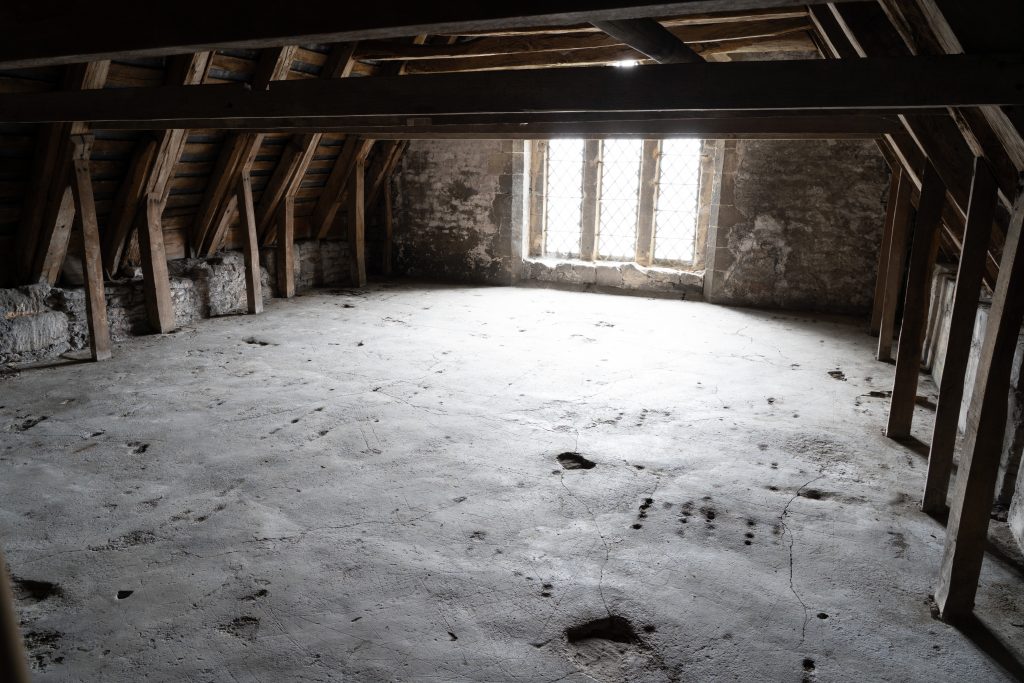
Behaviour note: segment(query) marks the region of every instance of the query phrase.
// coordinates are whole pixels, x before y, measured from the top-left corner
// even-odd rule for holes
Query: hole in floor
[[[564,469],[570,470],[583,469],[589,470],[595,468],[597,463],[589,460],[577,452],[565,452],[558,455],[557,459]]]
[[[116,596],[117,600],[123,600],[131,596],[134,591],[130,590],[118,590]]]
[[[628,644],[638,644],[640,640],[629,620],[616,614],[604,618],[592,620],[579,625],[567,628],[565,634],[569,644],[576,644],[597,639]]]

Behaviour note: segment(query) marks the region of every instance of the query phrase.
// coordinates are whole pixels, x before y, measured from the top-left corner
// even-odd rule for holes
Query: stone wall
[[[521,265],[523,210],[523,143],[518,141],[413,141],[404,156],[395,181],[395,212],[394,227],[395,269],[398,274],[437,280],[491,284],[511,284],[517,279]]]
[[[347,242],[334,240],[303,240],[295,242],[293,254],[296,292],[300,293],[317,287],[349,285],[350,281],[350,251]],[[276,283],[277,271],[276,253],[274,249],[268,248],[261,251],[261,263],[268,273],[272,283]]]
[[[88,340],[84,290],[80,288],[61,288],[40,284],[14,289],[0,289],[0,363],[22,363],[50,359],[62,353],[86,348]],[[177,327],[185,326],[204,318],[243,313],[246,309],[245,271],[242,252],[226,252],[207,259],[177,259],[168,262],[172,299]],[[316,287],[347,284],[349,275],[348,245],[342,242],[307,240],[295,244],[296,290],[302,292]],[[141,274],[137,272],[135,278],[105,283],[105,291],[108,319],[112,340],[118,341],[149,332]],[[271,249],[261,254],[270,267],[262,269],[263,298],[267,300],[276,294],[274,254]]]
[[[886,165],[872,141],[762,141],[744,140],[719,142],[719,180],[713,196],[704,298],[714,303],[745,306],[853,313],[865,313],[871,306],[879,245],[883,226],[889,174]]]

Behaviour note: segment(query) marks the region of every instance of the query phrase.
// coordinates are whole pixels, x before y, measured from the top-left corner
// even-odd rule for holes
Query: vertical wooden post
[[[244,251],[247,306],[249,314],[257,314],[263,312],[262,288],[258,241],[256,233],[255,215],[250,176],[248,172],[243,171],[239,176],[237,187],[237,202],[241,224],[244,235]]]
[[[351,277],[353,286],[362,287],[367,283],[365,255],[365,159],[359,158],[355,163],[349,185],[348,204],[348,237],[351,255]]]
[[[580,256],[582,260],[592,261],[597,259],[598,243],[597,237],[599,222],[599,212],[601,177],[601,140],[586,140],[584,148],[584,162],[582,178],[582,184],[583,196],[581,210],[581,237]]]
[[[870,325],[870,334],[876,337],[879,333],[881,324],[886,286],[886,280],[893,227],[896,211],[900,178],[902,170],[897,168],[891,175],[885,220],[879,254],[871,320]]]
[[[641,161],[638,207],[637,241],[635,251],[637,263],[644,266],[651,266],[653,259],[655,232],[655,214],[658,173],[661,145],[659,140],[644,140]]]
[[[85,289],[88,327],[90,334],[90,349],[93,360],[98,361],[109,359],[112,355],[110,335],[107,316],[100,242],[89,163],[93,140],[93,136],[84,134],[71,137],[74,146],[73,159],[73,177],[72,188],[76,210],[83,237],[83,263],[85,275]]]
[[[973,608],[987,540],[987,534],[1007,417],[1007,401],[1012,365],[1024,314],[1024,252],[1021,230],[1024,219],[1024,194],[1020,194],[1016,200],[1001,258],[998,277],[989,314],[974,387],[967,417],[967,428],[948,518],[946,540],[935,597],[942,616],[948,620],[967,616]]]
[[[382,272],[386,276],[391,276],[393,271],[392,258],[392,253],[394,248],[393,229],[393,203],[391,187],[389,186],[384,188],[384,221],[385,237]]]
[[[279,298],[291,298],[295,296],[294,245],[294,195],[288,193],[279,205],[278,211],[279,215],[278,223],[276,255],[277,261],[277,286]]]
[[[911,178],[904,169],[898,172],[898,182],[885,276],[885,285],[882,309],[879,325],[879,337],[876,356],[877,360],[885,362],[892,360],[892,346],[896,315],[905,267],[907,239],[909,224],[913,186]]]
[[[931,162],[926,162],[910,260],[896,368],[886,434],[889,438],[898,439],[909,437],[912,422],[921,365],[922,345],[927,316],[932,274],[939,244],[939,231],[946,190],[945,186]]]
[[[19,620],[9,583],[6,566],[2,553],[0,553],[0,680],[7,681],[11,683],[30,683],[26,653],[24,649],[22,637],[18,625]]]
[[[925,488],[922,500],[922,511],[931,514],[941,513],[945,509],[964,388],[964,383],[987,256],[987,250],[997,198],[998,187],[991,166],[981,157],[975,159],[974,174],[970,196],[967,220],[954,292],[949,331],[929,456]]]
[[[144,280],[143,284],[148,318],[151,326],[157,333],[164,334],[173,330],[175,326],[175,318],[170,289],[166,255],[162,229],[162,212],[164,204],[160,195],[154,193],[147,195],[145,224],[140,226],[138,232]]]

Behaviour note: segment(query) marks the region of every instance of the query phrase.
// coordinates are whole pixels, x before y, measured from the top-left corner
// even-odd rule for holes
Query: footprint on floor
[[[48,416],[42,415],[40,416],[30,416],[24,419],[19,423],[12,424],[8,427],[8,431],[12,431],[23,432],[28,430],[42,422],[48,419]]]
[[[242,616],[234,619],[227,624],[218,625],[217,630],[241,639],[250,641],[254,641],[259,630],[260,624],[259,618],[247,616]]]
[[[630,621],[623,616],[612,614],[602,618],[594,619],[566,629],[564,633],[568,655],[584,674],[596,680],[624,680],[671,681],[679,679],[679,672],[669,669],[655,651],[638,633]],[[655,625],[646,625],[642,630],[649,635],[657,631]]]
[[[11,576],[15,598],[20,601],[36,603],[55,597],[62,595],[62,589],[58,583],[47,581],[26,579],[15,576]]]

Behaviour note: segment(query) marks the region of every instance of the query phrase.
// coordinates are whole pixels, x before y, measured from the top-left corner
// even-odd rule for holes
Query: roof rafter
[[[564,25],[600,21],[791,7],[793,0],[677,0],[669,3],[646,0],[548,0],[541,2],[510,1],[425,3],[412,0],[398,0],[366,5],[354,13],[348,5],[330,0],[309,0],[296,12],[251,12],[251,7],[240,0],[225,0],[202,4],[202,21],[197,21],[196,3],[162,0],[147,3],[145,15],[139,16],[136,5],[126,0],[111,0],[101,3],[63,3],[60,12],[47,11],[26,0],[11,0],[0,5],[0,68],[15,68],[79,62],[99,59],[169,55],[228,47],[260,48],[297,44],[348,42],[370,39],[407,37],[425,34],[457,34],[469,31]],[[826,0],[803,0],[802,5],[822,4]],[[128,26],[125,17],[139,17]]]

